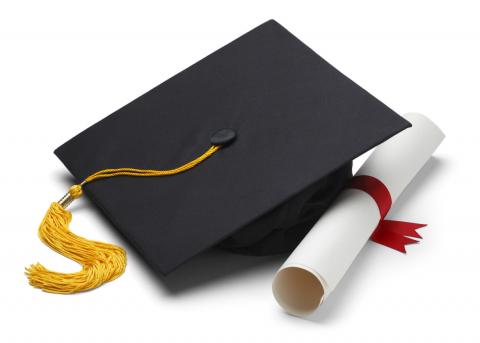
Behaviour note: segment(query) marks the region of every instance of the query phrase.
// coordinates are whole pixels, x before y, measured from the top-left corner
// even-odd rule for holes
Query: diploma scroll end
[[[303,317],[311,314],[320,306],[327,294],[327,291],[321,278],[313,271],[301,266],[289,266],[279,270],[274,279],[272,286],[272,290],[275,298],[281,307],[290,314]]]

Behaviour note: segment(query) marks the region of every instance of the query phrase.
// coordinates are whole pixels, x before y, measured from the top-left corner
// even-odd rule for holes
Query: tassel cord
[[[166,170],[127,168],[105,169],[92,174],[79,184],[71,187],[69,191],[60,201],[52,203],[39,227],[38,234],[42,242],[58,253],[80,264],[83,269],[74,273],[60,273],[49,270],[39,263],[32,265],[26,269],[25,273],[31,285],[46,292],[61,294],[70,294],[90,290],[119,277],[124,273],[127,261],[125,251],[116,245],[89,240],[76,235],[68,229],[72,219],[71,213],[66,209],[74,199],[78,198],[83,195],[82,186],[93,181],[101,179],[121,176],[142,177],[151,177],[175,175],[193,168],[208,158],[220,149],[220,145],[213,145],[203,154],[191,161],[177,168]]]

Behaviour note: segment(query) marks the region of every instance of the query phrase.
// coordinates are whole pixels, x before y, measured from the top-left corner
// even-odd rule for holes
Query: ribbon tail
[[[417,238],[422,239],[421,235],[415,230],[426,226],[428,224],[422,224],[409,222],[390,220],[382,220],[381,225],[382,229],[385,230],[396,233],[403,236]]]
[[[418,243],[419,241],[413,238],[421,239],[422,237],[418,234],[416,230],[427,225],[426,224],[422,224],[399,221],[385,220],[381,220],[379,224],[370,239],[379,244],[386,246],[403,253],[406,253],[406,245]]]

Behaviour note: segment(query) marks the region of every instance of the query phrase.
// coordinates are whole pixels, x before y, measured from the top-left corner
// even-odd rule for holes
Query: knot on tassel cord
[[[83,192],[82,187],[79,185],[73,185],[69,190],[68,194],[69,193],[74,199],[76,199],[82,196]]]
[[[115,245],[88,240],[72,233],[68,228],[72,218],[71,213],[54,201],[50,207],[40,225],[38,234],[43,243],[64,256],[82,265],[82,270],[75,273],[60,273],[49,270],[39,263],[32,265],[26,269],[26,274],[32,286],[51,293],[68,294],[86,291],[100,286],[119,277],[126,269],[126,254],[123,249]]]

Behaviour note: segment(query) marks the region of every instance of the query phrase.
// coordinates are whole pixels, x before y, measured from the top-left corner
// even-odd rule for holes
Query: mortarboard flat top
[[[118,229],[156,270],[166,274],[191,257],[232,235],[367,151],[410,125],[409,123],[334,68],[275,21],[271,20],[261,25],[166,81],[81,133],[57,149],[55,153],[79,181],[99,169],[123,167],[162,169],[174,168],[195,158],[209,147],[211,135],[222,128],[233,128],[238,135],[235,141],[198,166],[184,173],[167,177],[149,178],[122,177],[102,180],[85,186],[86,193]]]

